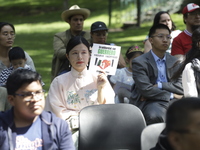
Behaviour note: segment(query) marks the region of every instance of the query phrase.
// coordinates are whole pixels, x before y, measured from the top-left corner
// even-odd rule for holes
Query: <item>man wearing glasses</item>
[[[50,149],[71,150],[75,150],[73,143],[70,131],[67,122],[57,117],[52,113],[43,111],[45,103],[44,94],[44,90],[42,89],[42,85],[41,76],[36,72],[30,70],[24,69],[18,69],[11,74],[8,78],[6,85],[8,94],[8,99],[12,106],[12,108],[6,112],[0,114],[0,149],[4,150],[13,149],[18,149],[20,150],[24,148],[29,149],[45,150]]]
[[[184,55],[191,49],[192,40],[191,36],[193,31],[200,26],[200,6],[196,4],[192,3],[190,3],[186,6],[184,7],[182,12],[183,14],[183,20],[186,26],[186,29],[182,32],[175,38],[174,39],[172,44],[172,48],[171,55],[173,55],[177,57],[178,59],[182,61],[184,59]]]
[[[136,58],[132,62],[133,78],[135,82],[134,86],[132,88],[132,97],[130,103],[134,104],[140,108],[145,118],[147,125],[151,124],[165,121],[165,114],[168,107],[172,100],[178,99],[182,98],[183,92],[181,81],[181,78],[174,80],[171,79],[174,74],[178,68],[178,66],[173,68],[174,64],[177,62],[177,58],[167,53],[166,52],[170,44],[171,35],[170,37],[171,30],[164,24],[157,24],[159,25],[152,26],[149,32],[149,40],[152,46],[152,50]]]

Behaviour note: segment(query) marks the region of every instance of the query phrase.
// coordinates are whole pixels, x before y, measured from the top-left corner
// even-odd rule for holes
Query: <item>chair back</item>
[[[165,127],[165,123],[157,123],[153,124],[146,126],[142,132],[141,137],[141,150],[149,150],[154,147],[155,147],[155,146],[158,141],[159,136],[161,132],[162,132]]]
[[[95,105],[86,107],[81,110],[79,118],[79,150],[106,150],[121,149],[140,150],[140,138],[142,130],[145,128],[146,124],[144,117],[140,109],[133,105],[129,104],[105,104],[103,105]]]

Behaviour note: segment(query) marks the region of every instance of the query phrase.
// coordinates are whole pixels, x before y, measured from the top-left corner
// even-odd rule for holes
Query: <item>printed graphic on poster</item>
[[[115,74],[117,67],[120,53],[121,49],[121,47],[119,46],[104,45],[98,44],[93,44],[92,51],[92,53],[90,61],[90,65],[89,70],[93,72],[98,73],[101,71],[103,71],[108,75],[115,75]]]

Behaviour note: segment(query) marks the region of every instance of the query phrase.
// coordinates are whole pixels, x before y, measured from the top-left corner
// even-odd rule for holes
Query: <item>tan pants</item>
[[[7,99],[7,92],[6,88],[2,87],[0,87],[0,111],[5,111],[11,108],[11,106]]]

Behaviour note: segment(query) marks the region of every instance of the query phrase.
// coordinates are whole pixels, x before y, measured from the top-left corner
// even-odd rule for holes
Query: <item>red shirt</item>
[[[185,30],[182,32],[175,38],[174,39],[172,44],[171,55],[175,55],[180,54],[185,55],[192,47],[192,39],[191,36],[193,35],[186,30]]]

